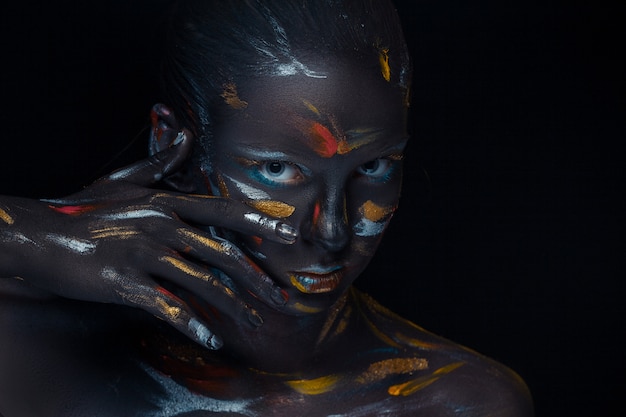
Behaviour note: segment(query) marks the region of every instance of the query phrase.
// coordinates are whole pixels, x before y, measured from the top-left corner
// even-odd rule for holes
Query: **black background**
[[[415,63],[410,143],[402,202],[379,253],[358,285],[399,313],[426,328],[506,363],[525,379],[533,392],[538,416],[619,416],[626,406],[625,355],[619,336],[624,333],[624,163],[625,119],[624,6],[614,2],[569,2],[407,0],[397,1]],[[147,115],[157,98],[155,71],[160,48],[152,40],[162,24],[161,15],[165,0],[91,2],[62,0],[52,3],[38,0],[5,5],[0,15],[1,99],[0,194],[56,198],[79,189],[101,175],[145,155]]]

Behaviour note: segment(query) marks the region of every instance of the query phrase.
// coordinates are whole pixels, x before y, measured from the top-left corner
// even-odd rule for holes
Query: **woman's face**
[[[213,191],[248,204],[261,211],[284,219],[299,230],[299,239],[292,245],[278,244],[252,236],[235,235],[235,242],[289,294],[290,304],[298,314],[314,313],[330,307],[365,268],[373,255],[398,203],[401,184],[402,153],[407,140],[405,98],[401,90],[387,82],[378,70],[368,73],[356,66],[327,67],[324,79],[302,75],[257,77],[238,85],[225,85],[222,97],[229,109],[214,130],[215,150],[210,177]]]

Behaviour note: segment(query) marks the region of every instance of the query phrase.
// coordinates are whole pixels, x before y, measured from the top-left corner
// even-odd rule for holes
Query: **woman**
[[[394,8],[384,1],[185,1],[176,5],[163,49],[163,103],[152,107],[151,158],[111,174],[69,198],[39,201],[7,197],[0,198],[0,274],[3,278],[0,320],[4,346],[0,355],[0,411],[5,417],[30,415],[63,416],[277,415],[346,416],[414,415],[532,416],[531,402],[525,384],[506,367],[427,331],[397,316],[351,286],[372,257],[399,200],[411,71],[404,41]]]

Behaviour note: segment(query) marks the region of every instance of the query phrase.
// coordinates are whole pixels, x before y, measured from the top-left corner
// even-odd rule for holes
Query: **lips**
[[[340,267],[335,267],[333,268],[312,268],[306,271],[295,271],[290,273],[290,280],[292,285],[302,293],[313,294],[317,294],[330,292],[336,289],[340,284],[343,273]]]

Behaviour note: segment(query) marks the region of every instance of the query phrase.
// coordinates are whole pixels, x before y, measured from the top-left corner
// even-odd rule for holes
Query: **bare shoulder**
[[[423,369],[408,375],[402,380],[388,386],[389,395],[413,404],[414,408],[422,410],[429,416],[446,416],[451,415],[475,416],[528,417],[534,415],[532,400],[528,387],[517,373],[505,365],[459,344],[434,334],[394,313],[365,294],[354,292],[354,298],[363,319],[373,335],[384,345],[396,350],[398,356],[419,358],[423,359]]]

